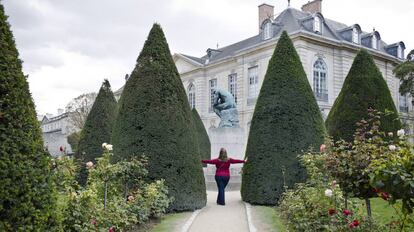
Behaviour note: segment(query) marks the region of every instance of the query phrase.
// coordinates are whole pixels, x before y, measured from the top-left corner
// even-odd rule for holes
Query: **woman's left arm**
[[[245,163],[246,161],[245,160],[233,159],[231,158],[229,159],[230,163],[234,164],[237,163]]]

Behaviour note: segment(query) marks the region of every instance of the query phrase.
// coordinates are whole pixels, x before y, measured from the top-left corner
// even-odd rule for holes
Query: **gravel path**
[[[200,210],[192,222],[189,228],[188,232],[249,232],[249,228],[246,213],[246,209],[245,205],[241,200],[240,191],[230,191],[226,192],[226,206],[216,205],[217,191],[207,191],[207,206]]]

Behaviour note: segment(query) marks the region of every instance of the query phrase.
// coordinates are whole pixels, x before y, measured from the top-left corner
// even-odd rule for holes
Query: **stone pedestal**
[[[228,154],[229,158],[240,159],[244,159],[245,153],[245,147],[246,143],[245,132],[243,128],[237,127],[222,127],[220,128],[211,128],[208,132],[211,144],[211,159],[218,158],[219,152],[222,147],[226,149]],[[240,171],[243,164],[232,164],[230,168],[230,174],[231,176],[229,184],[228,189],[239,189],[241,182],[241,175]],[[216,184],[214,178],[215,171],[216,169],[214,165],[209,165],[204,170],[207,186],[210,189],[214,189]]]

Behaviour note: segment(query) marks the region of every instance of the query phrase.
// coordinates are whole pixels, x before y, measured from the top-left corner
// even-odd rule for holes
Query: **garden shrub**
[[[50,157],[44,150],[41,130],[36,116],[35,107],[29,89],[27,78],[22,71],[22,62],[19,58],[19,54],[2,4],[0,1],[0,231],[41,231],[52,230],[58,225],[53,211],[56,205],[53,182],[51,178],[49,165]]]
[[[83,128],[80,135],[76,157],[81,163],[85,163],[89,161],[93,161],[102,154],[102,149],[101,144],[104,142],[110,142],[113,125],[115,121],[117,113],[117,103],[108,80],[104,80],[104,81],[95,100],[90,112],[87,117]],[[81,165],[79,180],[82,186],[86,183],[87,175],[84,165]]]
[[[133,228],[137,225],[146,223],[150,217],[160,217],[166,210],[172,200],[167,196],[169,191],[162,180],[151,182],[147,182],[146,177],[147,174],[145,157],[143,160],[135,158],[129,162],[125,161],[112,164],[110,161],[112,145],[104,145],[104,154],[98,158],[96,163],[88,162],[85,164],[89,173],[87,186],[81,188],[73,176],[76,171],[76,163],[72,157],[64,156],[53,160],[54,172],[55,179],[59,184],[59,192],[62,206],[58,207],[56,214],[60,216],[62,224],[61,230],[66,231],[107,231],[111,228],[117,231],[125,231]]]
[[[154,24],[150,32],[142,50],[137,60],[136,66],[126,84],[119,102],[119,114],[115,124],[113,133],[114,155],[114,161],[127,159],[145,154],[148,158],[148,164],[149,178],[153,180],[164,179],[169,192],[169,196],[174,198],[174,202],[170,206],[170,211],[192,210],[206,206],[206,192],[202,167],[198,153],[198,144],[194,121],[182,83],[172,57],[162,29],[159,24]]]
[[[202,160],[209,159],[211,158],[211,145],[207,132],[201,119],[200,116],[195,108],[193,108],[192,111],[193,116],[198,136],[199,152]]]
[[[296,183],[305,181],[305,173],[297,158],[297,154],[311,147],[317,147],[324,142],[325,131],[323,121],[320,111],[298,55],[287,33],[283,32],[279,40],[269,64],[255,108],[252,120],[246,151],[248,162],[244,165],[241,192],[243,200],[255,204],[275,205],[284,191],[284,181],[287,186],[292,187]],[[285,181],[282,177],[283,169],[285,173]]]
[[[348,205],[346,209],[343,192],[342,193],[337,181],[330,176],[327,167],[327,159],[330,154],[324,153],[308,153],[302,156],[301,160],[307,171],[309,178],[305,183],[299,183],[293,189],[289,189],[284,193],[282,198],[278,207],[284,221],[290,230],[295,231],[350,231],[350,229],[357,231],[379,231],[384,230],[384,226],[375,222],[371,219],[365,216],[358,206],[357,201],[353,200],[348,200]]]
[[[395,132],[401,128],[401,124],[398,119],[398,113],[395,106],[386,82],[370,54],[365,50],[361,50],[357,55],[354,60],[350,70],[345,80],[340,93],[336,99],[334,104],[326,120],[326,127],[329,134],[335,140],[343,139],[348,142],[352,142],[354,133],[357,128],[356,123],[363,119],[368,117],[367,110],[371,108],[382,112],[389,111],[393,112],[394,117],[384,118],[381,121],[381,126],[383,131],[388,131]]]

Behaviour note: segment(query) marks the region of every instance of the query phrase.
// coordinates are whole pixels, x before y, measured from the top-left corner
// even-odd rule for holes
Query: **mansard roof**
[[[394,55],[389,53],[387,49],[388,45],[383,41],[381,39],[380,34],[376,31],[369,33],[362,31],[360,26],[356,24],[350,26],[330,19],[324,18],[321,13],[314,13],[314,14],[289,7],[283,11],[272,20],[272,39],[278,38],[285,29],[290,34],[298,32],[302,32],[313,33],[313,25],[315,17],[319,17],[321,20],[322,34],[320,33],[315,34],[315,35],[335,41],[340,42],[349,42],[349,39],[345,37],[343,32],[352,29],[356,27],[361,34],[361,39],[367,38],[375,34],[379,42],[377,51],[384,53],[388,55]],[[221,52],[219,52],[204,56],[199,58],[187,55],[180,54],[200,64],[204,65],[237,55],[240,51],[263,44],[270,40],[263,40],[260,32],[259,34],[228,46],[216,49]],[[363,43],[362,42],[360,45],[354,45],[357,46],[371,48]]]

